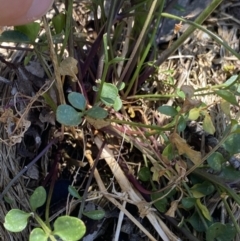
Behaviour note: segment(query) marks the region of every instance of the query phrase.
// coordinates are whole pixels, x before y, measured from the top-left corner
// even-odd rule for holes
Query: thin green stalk
[[[102,90],[107,74],[109,66],[108,55],[108,49],[107,38],[107,34],[104,34],[103,36],[104,52],[104,68],[100,84],[97,94],[96,100],[95,103],[97,103],[100,99],[101,94]]]
[[[231,53],[239,59],[240,59],[240,54],[239,54],[228,45],[225,41],[215,34],[207,29],[208,28],[203,27],[199,24],[183,18],[173,15],[166,13],[162,13],[162,16],[165,17],[170,18],[184,22],[191,25],[196,29],[199,29],[206,33],[210,36],[218,43],[223,46]]]
[[[221,197],[221,198],[228,213],[238,233],[240,234],[240,229],[239,225],[236,220],[226,200],[224,196],[221,195],[221,192],[217,186],[217,188],[218,192]]]
[[[195,204],[195,208],[204,226],[207,231],[208,227],[208,226],[205,219],[202,214],[197,205],[198,204]],[[187,182],[182,182],[184,187],[185,187],[185,189],[187,192],[189,196],[189,197],[193,197],[193,196],[187,184],[185,183]]]
[[[51,241],[57,241],[53,235],[52,236],[52,232],[51,229],[49,229],[42,219],[35,213],[34,212],[34,217],[35,219],[43,230],[44,230],[45,234],[47,234],[47,235]]]
[[[73,0],[68,0],[67,12],[66,19],[65,36],[59,57],[61,60],[64,52],[64,51],[66,48],[68,42],[69,36],[71,32],[72,24],[72,18],[73,4]]]
[[[140,99],[153,98],[159,98],[157,99],[166,98],[173,98],[178,96],[174,94],[165,94],[167,95],[159,94],[146,94],[144,95],[136,95],[127,97],[126,99],[138,99],[142,98]]]
[[[169,48],[163,52],[159,58],[155,63],[155,65],[159,66],[171,55],[177,50],[192,33],[196,30],[196,26],[192,25],[190,25],[187,29],[177,40],[173,42]],[[202,24],[209,16],[219,5],[224,0],[213,0],[209,5],[199,16],[195,21],[196,24]],[[150,75],[152,74],[155,69],[154,67],[150,67],[142,74],[141,79],[144,80]],[[162,13],[162,16],[164,16],[164,13]]]
[[[142,128],[146,128],[154,130],[163,131],[169,130],[171,128],[175,126],[175,123],[168,124],[167,127],[162,127],[151,125],[149,125],[138,123],[127,121],[120,120],[114,119],[108,119],[110,120],[106,120],[108,121],[119,124],[125,124],[131,126]]]
[[[141,32],[136,43],[134,48],[130,57],[130,59],[125,67],[123,72],[120,78],[119,82],[121,83],[123,80],[131,64],[131,61],[135,56],[144,37],[145,33],[146,35],[147,28],[149,25],[153,15],[153,13],[157,3],[157,0],[153,0],[150,10]],[[133,83],[130,84],[133,85]]]
[[[142,57],[141,58],[139,63],[138,64],[133,76],[130,81],[127,89],[124,93],[123,97],[124,99],[128,96],[130,91],[131,91],[132,87],[136,80],[139,75],[141,69],[153,43],[155,41],[155,37],[158,27],[160,23],[161,18],[161,14],[159,14],[159,16],[155,24],[155,26],[153,32],[152,32],[150,40],[149,40]],[[144,30],[145,25],[147,27],[150,21],[154,10],[155,10],[156,6],[156,2],[153,2],[148,16],[145,23],[144,27],[143,28]],[[162,1],[160,7],[160,13],[162,13],[162,9],[163,11],[165,1]],[[147,26],[146,23],[148,21],[149,21],[147,24]]]

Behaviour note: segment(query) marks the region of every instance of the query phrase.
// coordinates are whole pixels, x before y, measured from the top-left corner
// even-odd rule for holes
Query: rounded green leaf
[[[53,27],[54,27],[56,34],[60,34],[64,29],[65,28],[66,16],[64,13],[60,13],[58,14],[52,18]]]
[[[59,236],[61,239],[69,241],[77,241],[83,237],[86,231],[86,227],[84,223],[79,219],[75,217],[65,216],[60,216],[62,217],[58,217],[54,223],[54,230],[53,234]]]
[[[116,87],[118,88],[118,91],[120,91],[124,89],[125,87],[125,83],[123,82],[119,83],[118,83]]]
[[[67,126],[75,126],[80,124],[82,120],[82,113],[78,112],[72,107],[68,105],[59,105],[56,112],[56,118],[58,122]]]
[[[113,107],[115,111],[119,111],[122,107],[122,102],[119,96],[117,96],[114,103]]]
[[[30,204],[33,211],[34,211],[39,207],[40,207],[45,203],[47,194],[46,193],[46,189],[45,191],[44,187],[40,186],[37,188],[36,188],[32,195],[30,197]]]
[[[230,224],[214,223],[207,229],[206,236],[206,240],[209,241],[216,241],[214,240],[223,241],[228,241],[233,240],[236,234],[236,230],[234,226]]]
[[[181,132],[185,130],[187,123],[186,119],[182,116],[180,116],[180,119],[179,117],[177,128],[178,132]]]
[[[7,214],[5,218],[4,226],[8,231],[15,232],[19,232],[26,228],[28,221],[28,219],[31,215],[31,213],[27,213],[21,210],[17,209],[11,209]]]
[[[197,120],[199,118],[200,114],[200,109],[198,108],[194,108],[189,111],[189,115],[188,116],[189,120]]]
[[[225,161],[221,153],[217,152],[216,152],[212,154],[207,160],[208,163],[211,168],[216,171],[219,172],[221,171],[222,165]]]
[[[105,217],[106,214],[104,210],[91,210],[93,211],[89,211],[85,212],[84,210],[83,215],[84,215],[91,219],[96,220],[100,220]]]
[[[43,230],[39,228],[36,228],[32,230],[29,237],[29,241],[46,241],[48,240],[48,236]]]
[[[195,213],[189,218],[187,220],[192,226],[194,229],[195,230],[199,232],[203,232],[206,230],[206,226],[205,228],[204,224],[205,223],[198,221],[201,220],[201,218],[197,212],[193,212]],[[207,222],[209,221],[207,220],[206,220]]]
[[[40,30],[40,24],[36,22],[32,22],[24,25],[18,26],[13,27],[16,28],[14,29],[24,34],[33,42],[35,41],[37,37]]]
[[[212,122],[212,120],[210,116],[211,115],[206,114],[203,121],[203,127],[204,131],[206,131],[208,133],[213,135],[215,132],[215,128]]]
[[[1,34],[0,38],[0,42],[6,42],[23,43],[30,43],[30,39],[24,34],[16,30],[7,30],[9,31],[5,31]]]
[[[177,111],[174,107],[170,106],[162,106],[157,109],[160,113],[170,116],[174,117],[175,116],[179,113]]]
[[[102,108],[98,106],[93,106],[93,107],[85,112],[86,115],[92,118],[99,119],[103,119],[107,117],[108,116],[108,112]]]
[[[231,92],[227,90],[217,90],[213,92],[215,92],[215,93],[230,103],[234,105],[238,105],[238,103],[236,99],[236,96]]]
[[[181,200],[182,204],[185,209],[189,209],[193,208],[196,202],[196,199],[191,197],[188,197],[184,198]]]
[[[138,175],[138,176],[141,181],[145,181],[145,182],[150,180],[151,178],[151,172],[148,167],[143,167],[139,170]]]
[[[210,182],[206,181],[202,182],[204,183],[199,183],[194,185],[191,189],[191,191],[193,195],[193,197],[198,198],[200,198],[208,195],[214,192],[215,189],[213,185]]]
[[[161,199],[160,198],[165,194],[161,193],[155,193],[151,194],[151,200],[156,202],[154,202],[154,204],[155,208],[159,211],[162,212],[166,212],[167,208],[168,202],[167,198],[165,197]],[[160,200],[156,201],[155,200],[159,199]]]
[[[240,153],[240,144],[239,146],[240,140],[240,135],[239,133],[237,134],[231,134],[227,139],[223,145],[226,150],[232,155],[237,154],[235,153]]]
[[[74,187],[70,185],[68,187],[68,192],[74,197],[80,200],[81,200],[81,197],[75,187]]]
[[[76,108],[76,109],[83,110],[81,111],[85,110],[86,106],[86,102],[85,98],[82,94],[75,92],[73,92],[68,95],[68,99],[72,106]]]
[[[112,106],[115,102],[116,99],[118,95],[118,90],[116,86],[112,84],[108,83],[104,83],[103,86],[102,91],[100,97],[101,101],[108,106]]]

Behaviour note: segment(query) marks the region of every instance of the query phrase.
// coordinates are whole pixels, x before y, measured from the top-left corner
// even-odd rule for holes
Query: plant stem
[[[66,0],[66,5],[65,3],[67,11],[66,20],[65,34],[65,38],[64,38],[61,50],[59,57],[61,60],[63,55],[65,48],[66,50],[66,46],[68,42],[69,36],[72,31],[72,16],[73,4],[73,0]]]
[[[162,13],[162,16],[165,17],[170,18],[181,21],[187,23],[191,25],[197,29],[199,29],[206,33],[210,36],[218,43],[223,46],[231,53],[239,59],[240,59],[240,54],[239,54],[234,50],[223,40],[218,36],[212,32],[207,29],[208,28],[203,27],[199,24],[188,20],[177,16],[166,13]]]
[[[218,192],[221,197],[225,207],[235,227],[238,233],[240,234],[240,229],[239,225],[236,220],[228,204],[228,203],[225,198],[227,198],[223,196],[222,197],[221,192],[217,186],[217,188]]]
[[[147,27],[148,27],[153,15],[154,10],[158,1],[156,0],[154,0],[152,3],[150,10],[141,32],[136,43],[134,48],[130,57],[130,59],[125,67],[123,72],[120,78],[119,82],[121,83],[123,80],[128,70],[131,63],[131,61],[135,56],[144,36],[146,33]],[[131,83],[131,88],[133,84],[134,83]],[[123,95],[126,96],[126,94]]]
[[[160,131],[165,131],[170,129],[175,126],[175,123],[170,123],[172,124],[167,125],[167,127],[161,127],[153,125],[149,125],[138,123],[127,121],[120,120],[114,119],[108,119],[110,120],[106,120],[114,123],[123,124],[125,124],[131,126],[146,128]]]
[[[49,46],[50,51],[50,55],[53,65],[54,69],[54,73],[56,81],[56,87],[58,91],[58,99],[61,105],[65,103],[65,98],[63,90],[63,86],[60,73],[59,70],[59,65],[57,56],[54,49],[54,46],[52,38],[51,33],[46,17],[43,17],[44,28],[45,28],[47,38]]]
[[[148,42],[142,57],[141,58],[139,63],[138,64],[133,76],[130,81],[128,85],[128,87],[124,94],[123,98],[125,99],[129,94],[130,90],[131,92],[132,87],[135,82],[137,77],[139,74],[143,64],[155,39],[156,32],[159,25],[160,23],[161,15],[160,13],[157,22],[156,20],[155,26],[150,39]],[[150,9],[149,13],[143,28],[142,32],[140,34],[139,38],[142,42],[142,39],[140,39],[141,34],[147,34],[143,31],[146,31],[146,29],[150,21],[154,11],[156,7],[156,3],[158,2],[153,1],[152,5]],[[166,1],[162,1],[161,4],[160,9],[161,14],[164,6],[164,2]],[[139,46],[134,46],[137,47]],[[131,60],[131,57],[130,58]]]
[[[47,234],[47,235],[51,241],[57,241],[53,235],[52,236],[52,231],[51,231],[40,217],[35,213],[34,212],[34,217],[42,229],[44,230],[45,234]]]
[[[196,28],[197,27],[192,25],[188,27],[188,28],[181,36],[181,37],[174,42],[172,44],[168,49],[164,51],[157,61],[156,60],[155,65],[159,66],[172,54],[178,49],[191,34],[195,31]],[[202,24],[206,19],[218,6],[223,0],[213,0],[209,5],[199,16],[195,21],[195,23],[200,24]],[[155,67],[148,67],[141,76],[139,80],[139,83],[143,83],[150,75],[154,73],[155,69]]]

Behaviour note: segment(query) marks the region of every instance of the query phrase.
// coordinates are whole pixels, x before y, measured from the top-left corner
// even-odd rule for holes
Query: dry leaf
[[[166,215],[170,216],[168,217],[173,217],[174,218],[175,217],[175,213],[178,207],[178,205],[179,201],[177,200],[174,201],[173,202],[172,200],[171,205],[169,209],[165,214]]]
[[[5,123],[7,123],[9,118],[15,118],[13,114],[13,113],[12,109],[5,109],[0,111],[3,112],[0,117],[0,122]]]
[[[192,86],[188,85],[183,85],[181,88],[181,92],[182,90],[185,94],[186,98],[192,98],[194,95],[195,90]]]
[[[173,133],[170,137],[171,142],[174,144],[175,144],[176,148],[178,149],[179,155],[186,154],[192,162],[196,165],[200,164],[201,162],[201,153],[194,150],[190,148],[190,147],[183,138],[180,137],[177,133]]]
[[[69,57],[65,59],[60,63],[60,73],[63,77],[64,76],[68,75],[72,77],[74,81],[77,81],[78,79],[76,75],[78,73],[78,69],[77,64],[78,64],[77,60],[71,57]]]
[[[97,130],[110,125],[110,121],[108,121],[101,119],[95,119],[88,116],[85,116],[85,118],[89,124],[90,123],[96,130],[97,128]]]
[[[201,103],[201,101],[196,99],[186,98],[183,105],[182,110],[181,108],[181,113],[183,113],[187,112],[195,107],[198,107]]]

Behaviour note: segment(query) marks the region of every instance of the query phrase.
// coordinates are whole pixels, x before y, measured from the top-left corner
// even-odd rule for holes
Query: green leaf
[[[52,19],[53,26],[55,30],[56,34],[60,34],[65,28],[66,19],[66,15],[64,13],[60,13],[58,14],[54,17]]]
[[[215,188],[214,187],[210,182],[206,181],[202,182],[204,183],[200,183],[196,184],[190,189],[193,195],[193,197],[198,198],[200,198],[208,195],[214,192]]]
[[[13,209],[9,211],[5,217],[4,227],[9,231],[14,232],[19,232],[26,228],[28,221],[28,219],[31,215],[31,213],[27,213],[18,209]]]
[[[118,95],[118,90],[116,86],[112,84],[108,83],[104,83],[103,86],[100,98],[102,102],[108,106],[112,106],[115,102],[116,99]]]
[[[30,197],[30,205],[33,211],[34,211],[39,207],[40,207],[45,203],[47,195],[46,192],[47,191],[43,188],[45,187],[39,186],[39,188],[38,186]]]
[[[123,82],[119,83],[117,83],[117,86],[116,86],[118,90],[119,91],[123,90],[125,87],[125,83]]]
[[[166,106],[161,106],[156,110],[163,114],[174,117],[175,116],[179,113],[177,111],[174,107],[170,106],[168,106],[164,105]]]
[[[85,110],[86,106],[86,102],[85,98],[82,94],[75,92],[73,92],[68,95],[68,99],[72,106],[76,108],[76,109],[83,110],[81,111]]]
[[[212,221],[212,218],[206,206],[201,203],[199,198],[198,200],[197,198],[196,203],[200,210],[203,215],[207,220]]]
[[[0,42],[6,42],[23,43],[30,43],[30,39],[24,34],[16,30],[7,30],[9,31],[5,31],[1,34],[0,38]]]
[[[152,193],[151,196],[151,200],[155,202],[154,203],[155,208],[159,211],[162,212],[166,212],[167,210],[167,205],[169,204],[167,199],[166,197],[162,198],[161,197],[163,197],[164,194],[162,193]],[[159,199],[160,197],[161,199],[157,201],[155,201],[155,200]]]
[[[226,87],[229,87],[234,84],[235,84],[235,83],[238,79],[239,76],[238,75],[235,75],[231,76],[228,80],[227,79],[225,83],[222,84]]]
[[[56,116],[56,118],[58,122],[67,126],[74,126],[79,125],[82,121],[82,113],[78,112],[72,107],[64,104],[57,107]]]
[[[84,211],[83,214],[84,215],[91,219],[96,220],[100,220],[104,218],[106,214],[104,210],[94,210],[90,211]]]
[[[206,131],[208,133],[213,135],[215,132],[215,128],[212,122],[212,120],[209,114],[205,114],[205,116],[203,122],[203,127],[204,131]]]
[[[181,200],[182,204],[185,209],[190,209],[194,207],[196,202],[196,198],[189,197],[185,197],[187,198],[184,198]]]
[[[47,241],[48,239],[48,235],[40,228],[34,228],[31,232],[29,237],[29,241]]]
[[[189,111],[189,115],[188,116],[189,120],[197,120],[199,118],[200,114],[200,109],[198,108],[194,108]]]
[[[183,99],[185,99],[186,95],[185,94],[182,90],[178,89],[177,89],[176,93],[177,95],[178,96]]]
[[[220,172],[222,167],[222,165],[225,161],[225,160],[222,155],[221,153],[217,152],[213,153],[210,157],[208,157],[207,161],[210,167],[214,170],[218,172]]]
[[[122,102],[119,96],[117,96],[114,103],[113,107],[115,111],[119,111],[122,107]]]
[[[172,160],[173,159],[175,155],[174,150],[172,143],[168,144],[164,149],[162,155],[168,158],[168,160]]]
[[[185,130],[187,122],[185,118],[183,116],[179,116],[181,117],[179,118],[177,128],[178,132],[181,132]]]
[[[32,22],[24,25],[18,26],[13,27],[16,28],[14,29],[26,35],[30,40],[30,41],[35,42],[36,39],[40,30],[40,24],[36,22]]]
[[[207,229],[206,236],[206,240],[209,241],[215,241],[217,238],[217,241],[228,241],[233,240],[236,234],[236,230],[234,226],[230,224],[214,223]]]
[[[215,92],[215,93],[230,103],[234,105],[238,105],[238,103],[236,99],[236,96],[231,92],[227,90],[217,90],[213,92]]]
[[[75,187],[74,187],[70,185],[68,187],[68,192],[74,197],[80,200],[83,198],[79,195],[79,194]]]
[[[220,102],[220,105],[221,109],[226,116],[230,117],[230,103],[222,99]]]
[[[219,177],[223,180],[225,180],[229,182],[235,181],[240,179],[240,172],[232,167],[233,166],[229,166],[223,165],[222,169],[219,175]]]
[[[93,107],[85,112],[86,115],[93,118],[98,119],[103,119],[107,117],[108,116],[108,112],[102,108],[97,106],[93,106]]]
[[[60,216],[62,217],[58,217],[54,223],[54,230],[53,234],[59,236],[61,239],[69,241],[77,241],[83,237],[86,232],[86,227],[84,223],[79,219],[75,217],[65,216]]]
[[[151,172],[148,167],[143,167],[139,170],[138,175],[138,176],[140,180],[145,182],[150,180],[151,178]]]
[[[203,232],[207,230],[206,229],[203,223],[203,222],[200,221],[201,219],[198,213],[197,212],[193,212],[195,213],[189,218],[187,220],[192,226],[194,229],[195,230],[199,232]]]
[[[231,134],[227,139],[223,145],[226,150],[232,155],[237,154],[235,153],[240,153],[240,144],[239,146],[240,140],[240,134]]]

